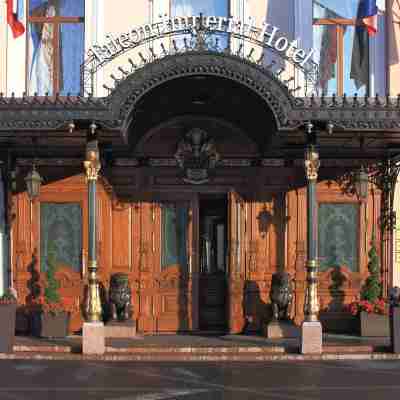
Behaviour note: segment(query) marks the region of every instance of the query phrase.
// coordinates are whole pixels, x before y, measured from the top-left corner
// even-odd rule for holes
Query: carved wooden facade
[[[355,254],[346,250],[342,253],[351,258],[351,268],[337,256],[337,249],[333,249],[332,263],[320,272],[320,302],[323,310],[332,314],[340,314],[342,307],[356,297],[367,274],[367,253],[374,230],[382,262],[382,276],[385,293],[389,283],[390,232],[381,237],[380,218],[382,197],[388,198],[393,187],[371,185],[368,199],[364,202],[346,191],[340,176],[363,165],[371,165],[398,154],[400,98],[296,98],[270,70],[232,55],[202,51],[176,54],[147,64],[122,80],[106,98],[78,97],[40,97],[4,98],[0,93],[0,155],[7,179],[9,224],[11,228],[11,272],[21,305],[29,303],[44,284],[41,249],[40,204],[45,203],[78,203],[82,209],[81,268],[77,271],[65,263],[57,266],[62,295],[71,298],[75,308],[70,329],[74,331],[81,326],[80,308],[87,271],[87,187],[83,174],[83,161],[89,124],[93,121],[97,124],[102,166],[102,181],[98,190],[98,260],[100,281],[107,291],[111,272],[127,272],[131,283],[134,316],[141,332],[198,331],[206,318],[217,320],[222,314],[226,329],[231,332],[258,330],[271,314],[269,296],[272,274],[281,268],[289,272],[295,285],[295,298],[292,315],[297,324],[302,321],[305,289],[306,233],[306,184],[303,167],[303,152],[306,141],[305,124],[312,120],[321,154],[317,200],[320,204],[354,204],[351,218],[337,211],[335,219],[341,227],[334,235],[343,234],[343,227],[352,229]],[[203,196],[213,196],[225,202],[227,219],[225,273],[217,286],[203,275],[200,266],[201,250],[201,205]],[[204,129],[215,141],[218,161],[201,184],[195,179],[190,183],[184,183],[175,155],[182,136],[193,128]],[[185,203],[189,211],[187,227],[187,262],[162,268],[162,206],[164,202]],[[39,200],[31,204],[26,193],[23,178],[34,160],[45,181]],[[397,161],[393,178],[395,183],[399,167]],[[335,128],[331,136],[326,129],[328,125]],[[210,298],[214,298],[211,310],[207,309]],[[381,177],[390,172],[390,168],[381,171]],[[379,189],[385,189],[384,197]]]
[[[295,298],[292,316],[298,324],[302,321],[305,288],[306,208],[306,193],[304,185],[291,185],[292,177],[300,173],[298,168],[260,167],[255,169],[239,168],[220,170],[216,178],[217,184],[210,183],[199,187],[182,183],[177,176],[177,169],[152,169],[154,186],[146,186],[146,193],[136,189],[137,201],[118,202],[101,184],[98,191],[98,253],[100,282],[108,289],[111,273],[124,272],[129,274],[133,298],[133,315],[140,331],[150,333],[198,330],[201,313],[201,276],[199,266],[199,199],[202,194],[210,192],[226,199],[228,210],[228,265],[225,276],[225,316],[227,329],[231,332],[260,330],[262,322],[270,318],[269,296],[272,273],[284,268],[292,277],[295,285]],[[27,303],[36,290],[45,285],[44,271],[40,271],[40,203],[78,203],[82,205],[84,222],[87,216],[86,183],[83,175],[77,175],[44,185],[38,202],[31,204],[25,192],[14,195],[15,216],[12,232],[12,256],[13,278],[21,303]],[[329,180],[318,183],[318,202],[357,204],[359,219],[357,234],[359,258],[356,271],[351,271],[344,265],[334,266],[320,273],[319,295],[322,309],[337,312],[358,296],[361,285],[367,274],[367,255],[372,231],[368,227],[379,224],[380,194],[377,190],[371,194],[366,202],[360,202],[356,196],[344,194],[338,183]],[[161,225],[161,201],[184,201],[189,207],[188,233],[187,237],[188,265],[172,265],[165,269],[161,269],[162,232]],[[79,273],[64,265],[56,272],[61,284],[61,295],[73,300],[74,312],[70,328],[72,332],[80,328],[82,321],[80,310],[87,267],[87,225],[82,223],[82,242],[81,269]],[[141,168],[130,167],[129,171],[132,181],[140,181]]]

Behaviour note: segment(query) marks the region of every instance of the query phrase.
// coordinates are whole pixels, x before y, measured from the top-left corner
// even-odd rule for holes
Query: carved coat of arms
[[[202,184],[208,182],[210,178],[210,173],[215,167],[219,159],[219,155],[216,149],[214,140],[203,130],[198,128],[194,128],[185,134],[184,138],[180,140],[175,156],[179,167],[183,170],[183,180],[188,183],[195,184]]]

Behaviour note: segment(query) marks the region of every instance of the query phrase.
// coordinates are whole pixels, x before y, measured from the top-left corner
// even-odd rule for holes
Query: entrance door
[[[227,327],[226,309],[227,301],[226,291],[227,251],[227,203],[226,198],[202,198],[199,203],[199,270],[200,274],[199,285],[199,326],[201,330],[216,331],[225,331]]]

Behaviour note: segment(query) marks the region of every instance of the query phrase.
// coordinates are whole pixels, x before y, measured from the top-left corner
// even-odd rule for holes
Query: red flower
[[[47,314],[51,314],[56,315],[65,312],[72,312],[74,304],[72,298],[68,298],[62,297],[60,302],[47,302],[44,296],[40,296],[40,297],[32,301],[32,306],[39,308],[43,312]]]
[[[387,314],[387,307],[385,302],[383,299],[379,299],[374,302],[371,302],[367,300],[358,300],[351,303],[345,309],[353,315],[357,315],[361,312],[363,311],[368,313]]]

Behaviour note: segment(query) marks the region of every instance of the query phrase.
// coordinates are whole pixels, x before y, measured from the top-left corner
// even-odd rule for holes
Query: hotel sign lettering
[[[186,16],[170,18],[164,17],[152,24],[145,24],[115,36],[111,34],[106,35],[106,43],[93,45],[88,51],[88,55],[99,64],[109,61],[125,51],[135,48],[146,41],[161,38],[168,35],[189,33],[197,34],[199,29],[217,33],[231,34],[235,36],[244,37],[250,41],[258,43],[262,46],[271,48],[280,53],[284,54],[296,64],[303,68],[311,58],[314,52],[314,48],[307,51],[298,47],[298,39],[292,40],[281,34],[280,29],[266,21],[262,23],[261,27],[256,26],[255,18],[251,17],[245,22],[233,17],[207,16]]]

